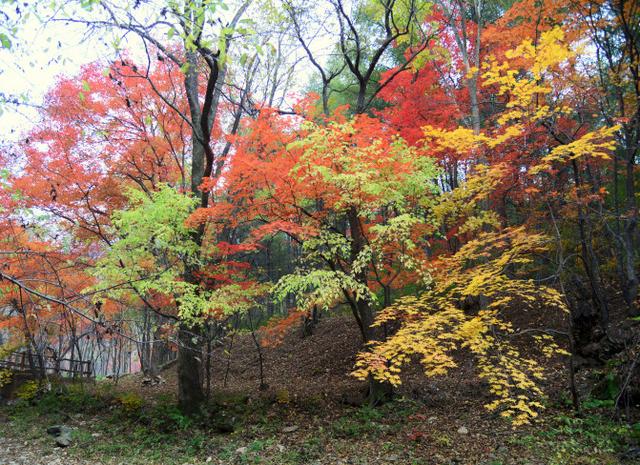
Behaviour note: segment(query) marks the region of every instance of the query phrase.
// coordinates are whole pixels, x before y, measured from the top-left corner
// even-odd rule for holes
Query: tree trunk
[[[178,372],[178,399],[179,407],[184,414],[195,414],[204,400],[204,396],[200,376],[200,329],[196,326],[191,328],[183,322],[179,324],[178,335],[178,343],[179,343],[177,368]]]
[[[390,400],[393,393],[393,387],[389,382],[385,382],[378,380],[371,376],[368,377],[368,394],[367,399],[370,406],[375,406]],[[374,322],[374,313],[368,302],[364,301],[358,301],[358,311],[362,325],[363,341],[365,345],[369,342],[377,340],[378,336],[375,332],[372,326]]]
[[[187,326],[185,322],[180,322],[178,332],[179,349],[178,356],[178,405],[184,414],[193,414],[198,410],[205,397],[202,387],[200,371],[199,328]],[[200,192],[199,187],[206,173],[205,160],[206,145],[209,140],[203,132],[203,128],[207,128],[206,123],[202,125],[203,119],[207,120],[207,114],[203,115],[199,101],[198,74],[198,54],[193,51],[188,51],[186,55],[188,66],[184,83],[192,121],[192,145],[191,188],[192,194],[202,198],[201,206],[206,207],[207,194]],[[184,276],[185,281],[193,283],[197,281],[194,275],[193,265],[188,263],[185,267]],[[205,230],[201,226],[193,235],[194,242],[200,247]]]
[[[602,287],[598,259],[593,249],[592,228],[590,220],[581,203],[582,199],[581,190],[582,184],[577,162],[573,159],[572,164],[578,200],[577,208],[578,222],[578,229],[581,247],[581,257],[590,286],[594,305],[599,310],[600,323],[602,331],[606,334],[608,332],[609,316],[608,300]]]
[[[378,338],[373,328],[374,318],[374,311],[367,300],[357,299],[354,303],[354,312],[357,321],[360,327],[362,338],[365,345],[369,342],[376,340]],[[351,262],[355,262],[365,246],[365,238],[357,212],[353,207],[348,213],[348,218],[352,241],[351,246]],[[390,398],[392,394],[392,386],[390,383],[377,380],[370,376],[369,378],[368,401],[370,405],[374,406],[384,402]],[[355,277],[359,282],[368,286],[367,272],[364,270]]]
[[[623,295],[628,307],[630,316],[636,316],[640,314],[637,301],[639,286],[639,280],[636,268],[636,259],[637,255],[636,240],[636,234],[638,219],[638,208],[636,199],[634,154],[631,154],[627,162],[626,171],[626,186],[627,208],[625,225],[624,230],[624,267],[626,280]]]

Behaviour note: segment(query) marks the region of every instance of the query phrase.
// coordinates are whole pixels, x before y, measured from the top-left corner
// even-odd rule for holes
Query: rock
[[[498,445],[495,450],[495,454],[498,456],[503,455],[509,455],[510,452],[508,448],[503,445]]]
[[[245,454],[248,450],[248,448],[246,447],[238,447],[240,448],[236,449],[236,453],[241,454]]]
[[[464,434],[463,435],[469,434],[469,430],[464,426],[462,426],[456,431],[460,434]]]
[[[208,456],[205,462],[205,463],[209,463],[213,460],[212,456]]]
[[[65,435],[70,435],[71,433],[71,428],[67,426],[63,425],[55,425],[48,428],[47,429],[47,433],[54,436]]]
[[[640,447],[634,447],[630,448],[621,455],[622,460],[633,460],[640,459]]]
[[[53,425],[47,428],[47,434],[54,436],[55,444],[59,447],[67,447],[71,444],[72,440],[71,435],[71,430],[69,427],[62,425]]]
[[[344,405],[356,407],[360,407],[365,404],[366,399],[362,394],[354,392],[348,392],[350,393],[345,393],[341,396],[340,401]]]
[[[55,442],[58,447],[66,447],[70,446],[72,441],[70,435],[68,434],[63,434],[56,437],[55,438]]]
[[[144,386],[152,386],[161,385],[166,383],[166,381],[163,377],[159,375],[155,375],[155,376],[148,377],[144,377],[140,383]]]
[[[213,429],[217,432],[226,434],[234,432],[235,428],[233,424],[229,422],[223,421],[218,421],[213,424]]]
[[[602,349],[602,346],[597,342],[593,342],[583,346],[581,350],[582,354],[588,358],[590,358],[597,359],[599,354]]]
[[[55,425],[48,427],[46,431],[49,435],[56,436],[60,435],[64,426],[58,425]]]
[[[101,433],[95,432],[96,433],[92,433],[91,436],[95,438],[98,438],[102,436],[102,434]]]
[[[299,427],[295,425],[291,425],[293,426],[288,426],[283,428],[282,431],[284,433],[291,433],[296,431]]]
[[[385,458],[385,460],[390,462],[394,462],[398,461],[399,457],[393,453]]]

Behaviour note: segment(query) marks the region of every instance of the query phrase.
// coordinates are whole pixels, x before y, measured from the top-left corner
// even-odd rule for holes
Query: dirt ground
[[[362,405],[366,385],[350,376],[360,344],[358,329],[348,316],[321,319],[312,336],[302,338],[298,327],[289,332],[280,345],[263,349],[266,389],[260,389],[258,357],[253,341],[248,335],[236,338],[231,347],[228,341],[217,349],[212,361],[212,394],[230,399],[229,415],[244,415],[242,426],[226,436],[204,431],[197,450],[182,462],[182,443],[176,442],[175,448],[166,444],[173,436],[163,436],[151,445],[157,452],[154,458],[145,458],[145,443],[138,428],[107,433],[97,417],[71,416],[66,421],[83,439],[68,449],[55,448],[40,428],[28,430],[28,437],[12,429],[10,420],[0,416],[0,436],[0,465],[82,465],[92,463],[115,464],[179,464],[185,463],[244,464],[376,465],[391,464],[451,465],[594,465],[640,463],[619,459],[621,451],[607,449],[609,443],[596,438],[609,432],[598,420],[568,419],[567,407],[562,404],[567,397],[566,360],[546,361],[549,376],[543,387],[549,396],[547,412],[536,425],[515,429],[505,420],[483,408],[491,398],[483,382],[478,379],[472,359],[460,353],[459,367],[446,376],[426,379],[417,364],[408,368],[396,401],[377,410]],[[124,376],[113,387],[120,393],[135,393],[149,403],[175,395],[177,389],[175,366],[161,373],[161,384],[144,384],[142,374]],[[137,454],[128,455],[128,440]],[[523,340],[521,350],[528,350]],[[589,450],[590,458],[582,457]]]

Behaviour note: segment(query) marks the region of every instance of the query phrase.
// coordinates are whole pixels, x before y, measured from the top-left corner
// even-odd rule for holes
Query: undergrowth
[[[619,457],[629,445],[636,444],[640,441],[640,424],[630,425],[622,424],[612,420],[610,416],[587,412],[580,416],[566,415],[558,415],[550,419],[547,426],[543,429],[538,430],[534,433],[516,437],[512,440],[513,444],[524,446],[544,460],[546,465],[612,465],[621,463]]]
[[[199,416],[183,416],[171,395],[142,398],[139,394],[116,392],[110,382],[93,385],[60,385],[25,396],[0,411],[9,421],[0,423],[0,434],[34,440],[51,449],[54,445],[46,433],[47,426],[64,424],[72,428],[73,442],[67,453],[98,463],[105,458],[118,459],[113,463],[144,464],[222,463],[226,464],[305,465],[323,460],[330,454],[392,457],[400,463],[426,463],[418,448],[429,448],[442,454],[464,451],[464,439],[445,421],[426,421],[429,413],[422,404],[410,400],[400,399],[379,407],[341,408],[324,415],[319,405],[282,405],[276,402],[262,401],[236,395],[215,395]],[[502,457],[494,456],[488,463],[475,456],[476,463],[503,465],[516,450],[527,450],[526,456],[533,459],[522,463],[542,463],[549,465],[620,465],[620,454],[640,441],[640,425],[628,426],[616,423],[595,409],[581,416],[563,415],[548,418],[526,434],[514,433]],[[285,428],[294,424],[301,427],[290,433]]]

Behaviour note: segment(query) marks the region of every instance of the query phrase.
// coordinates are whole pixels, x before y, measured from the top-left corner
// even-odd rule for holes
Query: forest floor
[[[349,376],[359,347],[359,336],[352,321],[343,317],[322,319],[313,335],[302,339],[296,330],[288,334],[281,345],[263,350],[266,389],[261,390],[256,350],[250,337],[238,337],[229,353],[229,344],[217,351],[212,364],[214,368],[212,392],[207,411],[197,418],[184,417],[175,406],[176,379],[173,367],[163,372],[161,384],[144,385],[142,375],[128,375],[116,382],[109,380],[58,388],[31,402],[20,401],[0,408],[0,465],[159,464],[372,465],[393,464],[448,465],[617,465],[640,464],[639,429],[614,421],[605,401],[591,400],[580,415],[572,414],[567,401],[565,363],[557,359],[549,368],[547,409],[535,425],[513,429],[509,423],[482,408],[490,398],[485,386],[475,375],[472,360],[460,357],[460,368],[441,378],[425,379],[417,367],[411,367],[395,400],[375,409],[361,403],[364,384]],[[56,423],[70,427],[72,443],[68,448],[59,448],[45,430]]]

